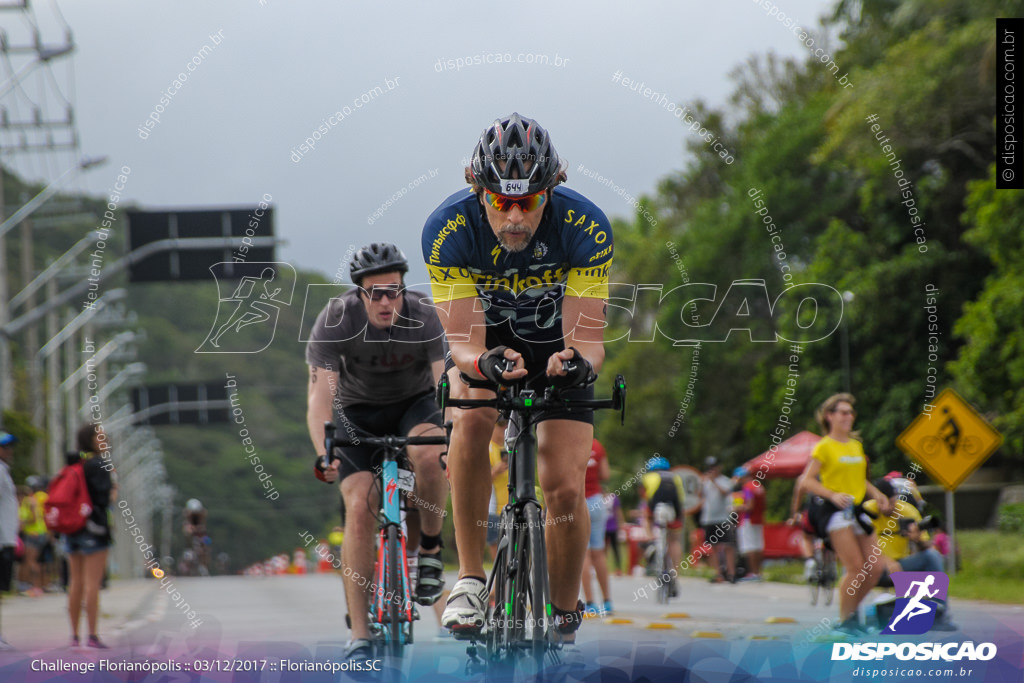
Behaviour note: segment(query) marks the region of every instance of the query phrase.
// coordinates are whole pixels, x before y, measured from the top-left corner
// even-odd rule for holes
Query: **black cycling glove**
[[[568,364],[566,368],[566,375],[562,376],[552,376],[552,382],[556,387],[563,388],[592,383],[596,378],[592,365],[573,347],[568,348],[574,352],[573,358],[564,362]]]
[[[503,385],[509,382],[502,377],[502,373],[506,370],[506,359],[503,354],[507,348],[506,346],[497,346],[480,355],[475,362],[475,366],[478,372],[487,379],[496,384]]]

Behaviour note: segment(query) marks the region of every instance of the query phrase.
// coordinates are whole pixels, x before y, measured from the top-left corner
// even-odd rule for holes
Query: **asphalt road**
[[[280,662],[339,661],[347,636],[341,579],[331,573],[302,576],[173,578],[163,585],[156,580],[116,582],[102,594],[101,636],[114,648],[108,655],[125,660],[209,662],[242,658]],[[668,662],[679,653],[707,652],[724,661],[740,661],[763,644],[788,653],[827,651],[832,645],[820,639],[837,615],[837,605],[811,607],[807,588],[801,586],[771,583],[712,584],[700,579],[681,579],[681,594],[666,607],[641,591],[651,579],[612,577],[614,617],[587,619],[577,639],[590,671],[607,666],[622,668],[623,661]],[[58,594],[34,598],[5,599],[2,608],[3,635],[18,651],[0,655],[0,680],[5,680],[3,663],[23,664],[28,658],[57,659],[73,657],[66,648],[68,631],[65,596]],[[401,680],[440,680],[466,676],[466,645],[443,635],[432,610],[420,608],[424,615],[415,627],[416,642],[399,666]],[[942,637],[984,642],[1012,635],[1011,642],[1024,642],[1024,607],[954,600],[953,617],[962,630]],[[224,673],[212,680],[322,680],[314,675],[276,670],[248,677]],[[712,673],[692,680],[729,680],[716,678]],[[190,622],[187,614],[191,609],[197,614]],[[711,667],[710,654],[701,661]]]

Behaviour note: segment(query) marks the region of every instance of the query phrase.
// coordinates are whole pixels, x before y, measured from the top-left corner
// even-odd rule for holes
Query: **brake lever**
[[[620,425],[624,426],[626,410],[626,383],[623,375],[618,374],[615,379],[615,383],[613,389],[613,407],[620,409]]]

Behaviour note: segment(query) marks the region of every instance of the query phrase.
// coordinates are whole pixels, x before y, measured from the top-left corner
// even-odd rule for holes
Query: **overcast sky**
[[[683,168],[687,129],[664,107],[612,81],[613,73],[641,82],[683,108],[699,100],[722,106],[733,86],[726,75],[751,54],[771,51],[803,59],[810,53],[786,27],[751,0],[718,3],[662,2],[518,2],[508,6],[475,2],[419,3],[337,3],[282,0],[231,2],[93,0],[59,5],[74,34],[74,103],[83,156],[109,155],[111,162],[82,176],[76,187],[103,195],[124,165],[132,169],[123,198],[144,208],[253,206],[267,193],[277,210],[276,234],[288,242],[278,251],[281,260],[332,276],[350,246],[388,239],[405,250],[413,266],[410,283],[426,279],[419,257],[419,236],[425,217],[450,193],[464,186],[461,168],[485,125],[514,110],[535,118],[551,132],[557,151],[569,161],[569,186],[590,197],[611,216],[631,216],[634,209],[610,189],[578,172],[579,164],[606,177],[633,195],[652,194],[660,178]],[[815,31],[826,5],[812,0],[778,0],[779,10]],[[45,42],[60,42],[62,33],[49,0],[34,4]],[[549,63],[482,63],[455,68],[455,60],[539,60],[531,55],[544,55]],[[0,17],[12,38],[23,30],[15,12],[4,11]],[[312,150],[298,156],[298,147],[322,125],[328,128]],[[404,187],[405,192],[370,226],[367,219]],[[139,130],[160,104],[159,120],[142,140]],[[382,93],[357,108],[353,102],[379,85]],[[31,173],[27,158],[14,156],[14,168]],[[173,81],[184,71],[188,79],[177,87]]]

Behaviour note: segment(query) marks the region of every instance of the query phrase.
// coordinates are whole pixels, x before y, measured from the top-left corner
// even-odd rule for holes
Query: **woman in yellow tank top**
[[[877,540],[871,521],[863,512],[862,505],[866,497],[874,498],[882,505],[888,506],[888,500],[867,480],[867,460],[861,444],[852,431],[856,414],[853,407],[855,400],[851,394],[841,393],[829,397],[818,410],[817,419],[826,436],[817,444],[807,465],[797,484],[803,493],[810,493],[824,500],[818,507],[819,529],[826,533],[845,571],[840,586],[839,614],[841,622],[837,629],[852,635],[862,635],[867,632],[859,625],[857,610],[859,603],[877,583],[884,567],[878,559]]]

